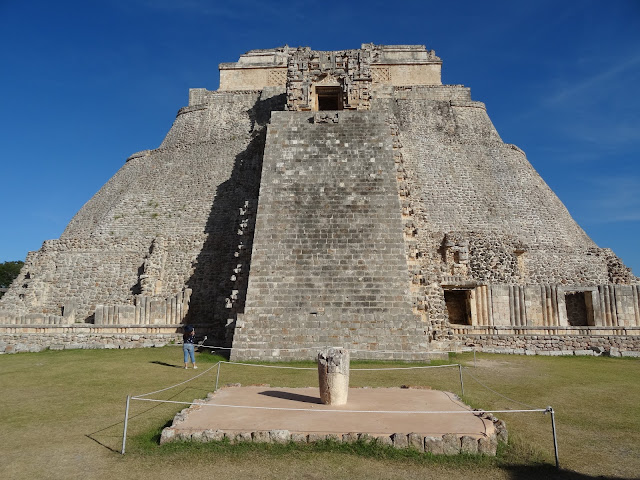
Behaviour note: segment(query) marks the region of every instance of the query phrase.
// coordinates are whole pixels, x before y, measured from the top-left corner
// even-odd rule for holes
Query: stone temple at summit
[[[503,143],[481,102],[472,99],[469,87],[441,84],[441,59],[421,45],[362,45],[360,49],[329,51],[285,47],[247,52],[235,63],[221,63],[219,90],[190,89],[188,106],[182,107],[160,147],[132,154],[117,173],[76,214],[58,240],[46,240],[39,251],[29,253],[20,274],[0,301],[0,347],[6,351],[52,348],[105,348],[158,345],[179,337],[183,323],[191,324],[214,345],[229,347],[233,359],[313,358],[322,346],[343,346],[356,358],[422,359],[426,353],[471,346],[488,351],[549,354],[617,354],[640,351],[640,282],[612,251],[594,244],[516,145]]]

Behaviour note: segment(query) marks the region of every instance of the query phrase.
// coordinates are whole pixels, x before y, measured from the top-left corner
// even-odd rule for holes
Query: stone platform
[[[225,387],[210,395],[201,403],[214,406],[194,405],[177,414],[171,426],[164,429],[160,442],[181,441],[219,441],[226,438],[230,441],[285,443],[289,441],[309,443],[329,439],[341,442],[353,442],[359,439],[370,440],[399,448],[411,447],[436,454],[479,453],[495,455],[498,440],[506,441],[506,426],[491,415],[474,412],[453,393],[426,389],[380,388],[350,388],[348,404],[340,406],[322,405],[317,387],[299,388],[274,388],[267,386],[250,386],[245,387]],[[455,412],[468,410],[470,414],[444,413],[414,413],[419,412]],[[258,408],[235,408],[229,406],[262,407]],[[408,413],[380,413],[399,411]]]

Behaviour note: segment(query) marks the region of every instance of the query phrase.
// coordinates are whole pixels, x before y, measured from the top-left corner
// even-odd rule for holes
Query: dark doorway
[[[450,324],[471,325],[468,304],[468,290],[445,290],[444,293],[445,301]]]
[[[587,313],[587,309],[584,292],[575,292],[573,293],[565,293],[565,301],[567,313],[567,319],[570,326],[588,326]]]
[[[342,89],[338,86],[332,86],[330,87],[316,87],[317,98],[318,102],[318,111],[335,110],[343,110],[342,93]]]

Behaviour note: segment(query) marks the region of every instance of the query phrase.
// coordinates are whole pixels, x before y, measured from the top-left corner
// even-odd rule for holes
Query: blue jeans
[[[183,343],[184,363],[188,363],[190,357],[191,362],[195,364],[194,345],[190,343],[185,343],[184,345]]]

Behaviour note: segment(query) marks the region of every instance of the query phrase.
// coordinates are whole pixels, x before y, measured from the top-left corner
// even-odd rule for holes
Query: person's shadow
[[[172,367],[177,368],[183,368],[183,366],[181,365],[170,364],[165,362],[157,361],[151,361],[150,363],[156,364],[164,366]]]

